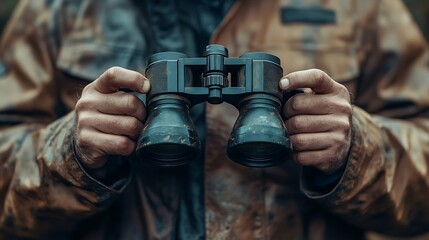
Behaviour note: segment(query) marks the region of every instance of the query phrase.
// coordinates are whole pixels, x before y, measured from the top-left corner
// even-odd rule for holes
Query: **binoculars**
[[[146,76],[151,82],[151,91],[146,95],[147,101],[148,117],[137,144],[136,153],[138,158],[148,161],[160,166],[177,166],[185,164],[195,159],[201,154],[200,141],[195,128],[189,114],[190,109],[195,105],[206,101],[212,104],[219,104],[225,101],[236,107],[239,111],[239,115],[234,126],[228,142],[227,153],[230,159],[242,165],[250,167],[269,167],[282,162],[291,157],[292,147],[280,111],[282,105],[283,95],[278,86],[278,82],[283,75],[279,57],[270,54],[257,52],[244,54],[238,58],[229,58],[227,49],[221,45],[208,45],[201,58],[188,58],[185,54],[176,52],[163,52],[152,55],[148,60],[148,66],[146,70]]]

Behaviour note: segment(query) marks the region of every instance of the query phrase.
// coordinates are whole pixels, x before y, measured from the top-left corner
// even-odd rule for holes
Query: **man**
[[[81,0],[36,1],[22,1],[4,35],[1,47],[1,58],[7,69],[0,79],[1,159],[1,232],[5,238],[21,237],[48,239],[362,239],[368,230],[397,235],[412,235],[427,231],[429,220],[428,168],[427,164],[429,135],[428,58],[424,41],[400,1],[287,1],[181,1]],[[287,73],[278,83],[282,90],[304,89],[304,93],[294,95],[284,105],[285,121],[294,149],[294,160],[271,168],[255,169],[240,166],[227,159],[225,149],[230,130],[238,114],[228,106],[198,105],[192,114],[200,136],[205,136],[205,155],[191,164],[176,168],[157,168],[144,163],[144,159],[132,159],[131,155],[147,114],[144,104],[133,94],[117,90],[125,87],[142,94],[150,92],[150,84],[143,74],[148,55],[161,51],[178,51],[197,57],[208,42],[223,44],[230,50],[230,56],[238,56],[249,51],[265,51],[279,56]],[[353,106],[349,94],[354,96]]]

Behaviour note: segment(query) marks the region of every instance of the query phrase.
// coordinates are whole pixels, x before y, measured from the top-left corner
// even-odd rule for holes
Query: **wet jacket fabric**
[[[176,168],[156,168],[144,165],[144,159],[119,160],[117,172],[102,180],[82,168],[74,155],[72,142],[75,104],[83,87],[111,66],[119,66],[143,72],[149,55],[158,51],[172,50],[184,52],[191,56],[199,55],[202,43],[196,38],[202,34],[188,22],[195,18],[195,9],[184,1],[78,0],[36,1],[21,1],[5,32],[0,47],[1,70],[0,83],[0,231],[2,239],[26,238],[43,239],[354,239],[363,239],[367,231],[398,235],[412,235],[427,231],[429,224],[429,79],[427,48],[422,36],[399,0],[263,0],[237,0],[211,36],[211,42],[225,45],[233,57],[252,51],[264,51],[280,56],[285,73],[310,68],[320,68],[348,88],[354,99],[352,145],[345,170],[338,182],[327,190],[314,187],[315,178],[290,161],[267,169],[252,169],[232,163],[226,156],[226,143],[238,113],[229,105],[206,105],[204,118],[198,110],[193,113],[205,142],[205,156],[187,166]]]

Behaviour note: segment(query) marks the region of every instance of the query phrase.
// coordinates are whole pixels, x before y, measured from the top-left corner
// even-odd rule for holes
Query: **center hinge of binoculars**
[[[212,104],[219,104],[223,102],[222,93],[222,88],[227,87],[228,85],[227,74],[228,74],[225,70],[224,61],[225,57],[229,57],[226,48],[221,48],[213,45],[208,47],[204,55],[207,59],[206,70],[204,73],[204,86],[208,88],[209,90],[208,102]]]

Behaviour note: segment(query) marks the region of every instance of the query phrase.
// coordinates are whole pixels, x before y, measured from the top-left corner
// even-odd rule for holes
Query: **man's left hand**
[[[287,118],[285,122],[286,127],[290,135],[290,139],[294,149],[294,160],[300,165],[310,167],[314,167],[327,174],[332,173],[344,166],[351,143],[351,126],[352,106],[349,92],[346,87],[336,82],[323,71],[316,69],[292,72],[282,78],[279,83],[280,87],[283,91],[288,91],[298,89],[305,89],[304,93],[296,94],[287,101],[283,109],[284,113]]]

